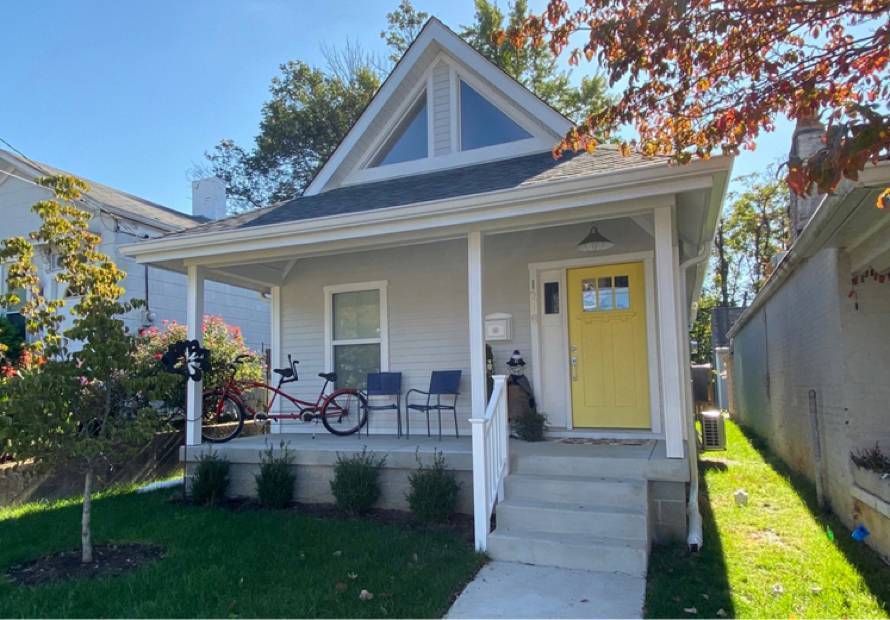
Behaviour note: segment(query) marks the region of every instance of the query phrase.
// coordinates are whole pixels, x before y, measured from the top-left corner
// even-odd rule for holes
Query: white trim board
[[[531,339],[534,387],[543,395],[542,364],[542,352],[540,330],[540,318],[542,297],[538,292],[541,272],[561,270],[560,289],[560,304],[567,310],[563,315],[563,351],[564,401],[568,410],[566,414],[566,430],[573,432],[571,405],[571,384],[568,363],[568,337],[566,275],[567,269],[633,262],[643,262],[647,311],[646,315],[650,410],[650,429],[646,431],[633,431],[626,429],[583,429],[584,433],[595,433],[602,437],[620,436],[628,437],[628,433],[638,432],[648,437],[663,438],[663,423],[658,356],[658,328],[656,320],[654,258],[654,251],[637,252],[586,257],[532,263],[528,264],[531,313]]]

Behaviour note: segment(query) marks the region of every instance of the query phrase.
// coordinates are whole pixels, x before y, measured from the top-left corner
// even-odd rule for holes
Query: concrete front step
[[[547,502],[575,503],[605,506],[625,506],[646,508],[646,482],[641,480],[614,478],[584,478],[576,476],[548,475],[510,474],[505,481],[506,499],[533,500]]]
[[[519,474],[619,478],[645,479],[648,471],[649,460],[640,458],[620,458],[577,456],[523,455],[512,458],[511,471]]]
[[[538,565],[645,576],[647,565],[647,544],[642,541],[632,541],[601,537],[519,530],[504,530],[499,527],[488,538],[488,555],[495,560],[511,561]]]
[[[591,504],[579,502],[546,502],[535,500],[507,499],[497,506],[497,529],[535,531],[560,534],[576,534],[637,541],[645,543],[647,539],[647,525],[644,505],[612,506]]]
[[[511,472],[534,475],[555,475],[676,481],[688,481],[689,467],[686,459],[666,459],[663,445],[615,446],[561,445],[550,442],[530,444],[516,441],[511,452]]]

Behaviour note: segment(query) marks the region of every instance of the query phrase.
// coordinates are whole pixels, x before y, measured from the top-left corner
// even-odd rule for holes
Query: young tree
[[[495,42],[509,41],[516,47],[546,45],[557,56],[572,44],[571,38],[578,33],[584,44],[571,50],[570,63],[596,59],[607,74],[609,85],[622,84],[621,96],[612,104],[592,113],[578,128],[569,132],[555,151],[594,149],[600,140],[598,132],[616,125],[633,125],[639,138],[622,141],[623,152],[635,149],[650,155],[666,155],[680,164],[719,152],[735,155],[741,147],[753,149],[760,131],[771,131],[776,117],[782,113],[793,119],[820,117],[828,123],[822,148],[806,160],[789,160],[786,181],[791,190],[804,195],[816,187],[820,193],[832,191],[843,177],[854,179],[866,164],[890,153],[890,117],[886,104],[890,95],[890,0],[814,0],[786,2],[771,0],[583,0],[572,10],[566,0],[549,0],[545,11],[496,34]],[[878,206],[890,205],[890,189],[879,198]]]
[[[21,308],[31,340],[25,346],[22,362],[13,374],[0,384],[0,433],[5,442],[4,451],[19,460],[31,458],[41,464],[80,472],[84,477],[81,541],[83,563],[92,562],[91,503],[95,474],[107,466],[124,461],[153,435],[158,417],[145,404],[150,396],[146,386],[134,385],[129,376],[136,340],[128,334],[120,317],[140,304],[122,302],[124,273],[107,256],[98,251],[100,237],[89,230],[90,214],[78,208],[75,203],[88,186],[74,177],[56,176],[39,179],[39,183],[53,192],[53,199],[41,200],[32,209],[40,218],[42,226],[27,239],[20,237],[5,239],[0,246],[0,260],[12,261],[7,273],[8,291],[25,290],[28,296]],[[73,326],[62,330],[64,301],[45,297],[34,259],[38,250],[58,257],[61,268],[54,277],[76,299],[71,308]],[[23,301],[15,291],[0,297],[0,304],[7,307]],[[70,354],[69,341],[78,341],[80,349]]]

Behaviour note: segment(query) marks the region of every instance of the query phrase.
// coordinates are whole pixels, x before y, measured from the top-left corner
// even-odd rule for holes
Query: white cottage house
[[[234,465],[232,493],[250,493],[259,448],[285,441],[296,449],[297,497],[303,501],[331,501],[327,482],[336,453],[366,447],[387,456],[382,505],[404,508],[405,480],[418,452],[426,457],[439,448],[465,482],[461,509],[476,516],[476,545],[494,557],[549,565],[644,573],[650,541],[680,538],[700,545],[686,334],[691,310],[698,296],[732,161],[721,156],[679,167],[660,159],[621,156],[614,147],[554,160],[550,150],[572,124],[477,52],[436,19],[429,21],[305,193],[294,200],[126,247],[125,252],[142,263],[188,274],[190,315],[202,314],[202,283],[209,273],[271,293],[273,363],[286,367],[288,354],[300,361],[301,381],[290,385],[295,395],[314,400],[322,383],[316,372],[333,370],[357,383],[368,371],[401,371],[404,390],[428,387],[432,370],[462,370],[457,428],[443,415],[444,438],[427,437],[425,419],[413,412],[411,438],[397,438],[394,414],[372,414],[368,436],[332,437],[312,423],[273,423],[271,438],[240,438],[217,447]],[[493,347],[496,372],[501,375],[513,349],[520,349],[542,412],[549,418],[549,440],[535,445],[507,439],[504,382],[498,377],[490,400],[486,393],[485,341]],[[184,457],[190,462],[205,451],[198,422],[191,422]],[[199,402],[200,386],[191,386],[190,402]],[[491,512],[497,512],[497,528],[490,533]],[[347,334],[338,333],[345,322],[354,328]]]
[[[162,327],[164,320],[184,323],[186,278],[177,273],[140,264],[119,252],[120,245],[183,230],[225,215],[225,187],[215,179],[194,182],[193,188],[193,215],[183,213],[94,181],[88,181],[90,188],[78,202],[78,206],[93,214],[89,229],[101,236],[100,251],[111,257],[127,274],[123,284],[126,299],[143,299],[147,306],[125,317],[125,323],[132,332],[144,327]],[[72,174],[46,164],[27,159],[9,151],[0,150],[0,239],[26,235],[40,227],[40,218],[30,209],[35,203],[53,197],[49,190],[35,183],[35,179],[47,175]],[[206,314],[220,315],[229,323],[240,327],[249,346],[258,351],[269,345],[269,303],[255,289],[210,281],[207,288]],[[39,251],[37,259],[45,294],[52,299],[65,298],[66,293],[52,275],[55,269],[53,257]],[[15,308],[0,309],[0,314],[6,314],[15,323],[23,324]],[[4,266],[0,262],[0,291],[6,286]]]

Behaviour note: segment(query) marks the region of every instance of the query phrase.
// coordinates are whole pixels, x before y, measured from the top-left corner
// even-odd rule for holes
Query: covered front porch
[[[422,412],[406,412],[409,389],[427,390],[434,371],[461,371],[456,427],[450,410],[441,415],[443,436],[471,435],[471,419],[483,419],[488,403],[486,344],[490,347],[493,374],[506,374],[513,350],[519,350],[527,365],[524,369],[551,436],[662,440],[669,458],[684,458],[686,396],[683,382],[685,345],[681,330],[691,292],[674,284],[687,278],[679,262],[676,206],[659,206],[620,216],[616,210],[577,209],[549,221],[517,217],[502,219],[497,228],[387,243],[278,260],[240,256],[188,262],[190,317],[203,316],[202,288],[205,278],[226,278],[265,287],[271,300],[272,323],[271,368],[287,367],[288,355],[299,361],[299,381],[284,386],[287,393],[305,401],[314,401],[323,385],[318,372],[337,372],[337,386],[364,388],[368,372],[401,372],[401,427],[414,435],[439,434],[439,416],[433,413],[430,428]],[[631,330],[570,334],[571,323],[594,316],[598,307],[638,317]],[[609,418],[579,415],[578,404],[609,391],[617,412]],[[371,435],[395,435],[398,425],[394,412],[370,412]],[[614,246],[586,253],[577,247],[594,225]],[[272,422],[272,433],[313,433],[313,425],[286,419]],[[278,398],[271,414],[293,414],[296,406]],[[188,432],[190,446],[200,443],[199,420],[193,419]],[[636,418],[623,417],[620,399],[634,402]],[[622,337],[633,338],[633,355],[622,357]],[[608,348],[616,359],[593,359],[595,350]],[[191,386],[191,398],[197,398],[201,386]],[[603,269],[617,270],[602,278]],[[574,288],[585,288],[577,299]]]

